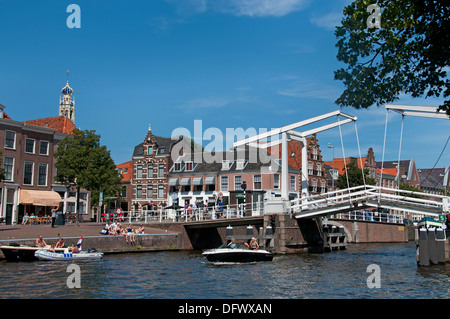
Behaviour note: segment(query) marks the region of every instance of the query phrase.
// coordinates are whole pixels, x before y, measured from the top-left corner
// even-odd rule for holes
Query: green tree
[[[374,104],[378,106],[398,100],[400,93],[410,94],[414,97],[443,97],[445,101],[440,107],[450,115],[450,83],[447,74],[450,56],[450,8],[447,1],[429,0],[357,0],[344,8],[344,17],[335,31],[337,41],[336,46],[338,50],[337,59],[346,64],[346,68],[341,68],[335,71],[335,79],[343,81],[345,89],[336,102],[339,106],[350,106],[356,108],[367,108]],[[380,28],[368,27],[368,20],[373,23],[373,11],[367,12],[368,6],[375,3],[381,8]]]
[[[403,190],[412,191],[416,193],[424,193],[420,189],[413,186],[407,183],[402,183],[399,185],[399,189]],[[407,194],[404,196],[416,198],[420,198],[421,196],[417,194],[411,193],[413,194]]]
[[[94,130],[87,130],[83,131],[76,129],[72,136],[67,136],[60,142],[57,150],[54,155],[57,159],[55,166],[57,169],[57,174],[55,180],[64,184],[68,187],[74,187],[77,192],[77,201],[79,201],[79,194],[82,188],[91,191],[91,205],[97,205],[99,201],[99,192],[100,186],[105,196],[117,195],[120,189],[121,180],[113,160],[110,155],[110,151],[104,146],[100,146],[100,135],[95,134]],[[76,217],[77,226],[79,221],[78,211]],[[79,207],[79,202],[77,202],[77,207]]]
[[[347,173],[339,176],[337,182],[337,186],[342,189],[354,187],[357,186],[364,185],[364,181],[366,185],[375,185],[376,183],[375,179],[368,176],[368,170],[364,168],[364,179],[362,175],[362,170],[352,163],[347,164]],[[348,181],[351,186],[347,186],[347,176],[348,174]]]

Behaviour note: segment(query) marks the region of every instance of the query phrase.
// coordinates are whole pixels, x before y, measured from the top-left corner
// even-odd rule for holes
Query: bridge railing
[[[247,203],[243,204],[215,206],[192,208],[188,208],[170,209],[160,208],[157,210],[146,210],[124,211],[122,215],[119,216],[115,215],[110,221],[114,220],[125,223],[144,223],[169,221],[176,222],[183,222],[209,220],[246,217],[247,216],[255,216],[264,215],[264,203]],[[101,222],[107,222],[106,219]]]
[[[290,206],[291,213],[300,214],[307,211],[316,210],[323,208],[338,207],[344,205],[355,205],[355,210],[357,210],[357,203],[362,202],[366,203],[373,207],[385,207],[393,209],[415,212],[423,211],[424,214],[430,213],[448,213],[450,206],[450,197],[413,191],[388,188],[376,186],[358,186],[350,188],[312,196],[305,198],[298,198],[291,201]]]

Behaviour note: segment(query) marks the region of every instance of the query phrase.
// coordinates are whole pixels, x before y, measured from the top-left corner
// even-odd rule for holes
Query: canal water
[[[272,262],[245,264],[209,264],[199,251],[191,252],[186,251],[107,255],[100,261],[78,262],[80,288],[69,288],[68,281],[73,284],[76,272],[68,271],[69,262],[36,261],[32,262],[0,262],[0,298],[72,298],[95,299],[123,298],[162,299],[278,299],[326,299],[330,298],[349,299],[363,298],[386,299],[422,298],[445,299],[450,298],[450,265],[437,265],[425,268],[418,268],[416,264],[414,243],[406,244],[350,244],[347,250],[320,254],[303,254],[276,256]],[[379,282],[379,288],[369,288],[367,280],[373,285]]]

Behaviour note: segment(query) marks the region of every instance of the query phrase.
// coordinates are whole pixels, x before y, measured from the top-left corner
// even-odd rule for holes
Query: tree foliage
[[[60,142],[57,150],[54,155],[57,159],[55,166],[57,169],[55,180],[64,184],[68,187],[75,187],[79,196],[80,189],[85,189],[91,191],[91,203],[96,204],[99,200],[99,192],[100,186],[105,196],[116,196],[120,189],[121,180],[119,174],[117,173],[116,166],[110,155],[110,151],[106,147],[100,145],[100,136],[96,134],[94,130],[87,130],[83,131],[76,129],[72,136],[67,136]]]
[[[401,93],[409,94],[413,97],[444,97],[444,102],[440,107],[450,114],[450,83],[447,74],[449,66],[450,52],[450,7],[447,1],[433,0],[356,0],[344,9],[344,17],[335,31],[337,41],[336,46],[338,50],[337,59],[346,64],[346,68],[341,68],[335,71],[335,79],[343,81],[346,89],[336,101],[339,106],[350,106],[356,108],[367,108],[375,104],[379,106],[397,100]],[[372,12],[367,12],[368,5],[377,3],[381,10],[381,28],[369,28],[367,21]]]
[[[362,170],[352,163],[347,164],[347,174],[340,175],[337,181],[337,186],[342,189],[349,188],[357,186],[364,185],[364,180],[366,185],[375,185],[376,183],[375,179],[368,176],[368,170],[364,168],[364,178],[363,180]],[[348,182],[351,186],[347,186],[347,176],[348,174]]]

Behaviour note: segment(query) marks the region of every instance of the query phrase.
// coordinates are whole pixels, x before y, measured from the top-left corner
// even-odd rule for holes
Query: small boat
[[[59,260],[62,261],[86,260],[97,260],[102,259],[103,253],[98,252],[86,251],[81,251],[78,253],[73,253],[67,250],[62,252],[56,252],[49,250],[37,250],[34,256],[40,260],[55,261]]]
[[[273,253],[262,249],[257,249],[253,250],[248,248],[242,244],[237,243],[234,248],[227,247],[225,244],[215,249],[205,250],[202,254],[208,261],[213,262],[222,262],[241,263],[250,262],[269,261],[273,261]]]
[[[1,250],[4,256],[7,261],[33,261],[38,259],[35,256],[35,252],[39,250],[45,250],[50,249],[50,245],[44,248],[35,247],[31,246],[23,245],[16,243],[11,243],[7,245],[0,246],[0,250]],[[64,248],[58,248],[54,251],[64,251]]]

